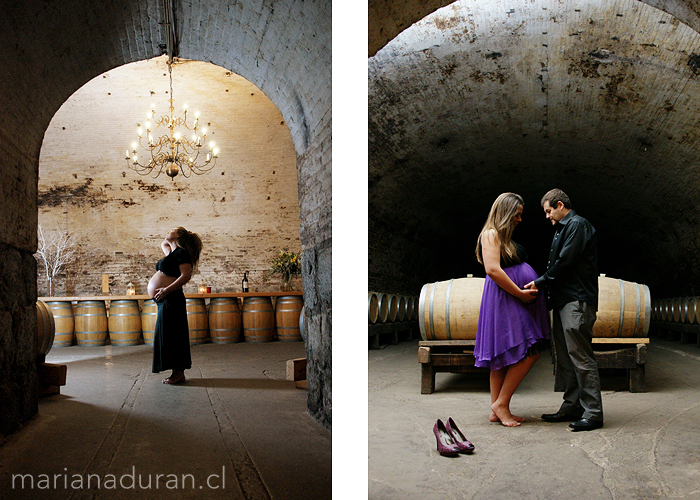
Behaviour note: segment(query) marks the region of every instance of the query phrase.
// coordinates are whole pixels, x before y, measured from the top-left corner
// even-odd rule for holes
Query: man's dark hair
[[[560,189],[556,188],[549,191],[542,197],[541,202],[541,206],[544,207],[545,202],[548,202],[550,207],[555,208],[560,200],[563,204],[566,209],[571,209],[571,202],[568,196]]]

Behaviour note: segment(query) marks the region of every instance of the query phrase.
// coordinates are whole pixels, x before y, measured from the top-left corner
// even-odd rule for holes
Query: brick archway
[[[8,408],[0,418],[0,435],[11,433],[37,412],[36,373],[33,360],[34,311],[36,296],[36,265],[32,255],[36,249],[38,161],[43,135],[52,117],[66,99],[91,78],[123,64],[160,56],[165,46],[161,2],[157,0],[136,3],[126,0],[111,2],[73,0],[49,3],[35,0],[6,5],[0,24],[4,32],[0,61],[5,69],[0,76],[0,92],[3,104],[0,114],[0,149],[5,180],[0,188],[0,209],[4,215],[0,228],[0,260],[4,261],[0,289],[13,291],[0,293],[0,327],[2,366],[0,389]],[[296,152],[306,313],[309,413],[322,424],[330,428],[331,370],[330,337],[331,282],[331,160],[323,152],[331,147],[331,56],[327,48],[331,43],[331,1],[296,2],[292,1],[239,2],[233,5],[205,0],[175,4],[180,57],[211,62],[243,76],[261,89],[279,109],[289,127]]]

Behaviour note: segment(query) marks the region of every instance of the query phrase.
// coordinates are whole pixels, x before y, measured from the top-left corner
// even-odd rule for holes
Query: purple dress
[[[497,370],[516,363],[526,357],[542,351],[549,343],[550,326],[545,301],[544,294],[540,293],[535,301],[529,304],[525,304],[498,286],[488,275],[485,280],[478,321],[474,354],[476,367],[488,367],[492,370]],[[522,259],[522,262],[503,268],[505,272],[519,288],[539,277],[533,268]],[[518,254],[520,257],[522,247],[518,246]]]

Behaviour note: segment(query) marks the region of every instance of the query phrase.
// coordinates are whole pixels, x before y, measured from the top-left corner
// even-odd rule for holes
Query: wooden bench
[[[645,392],[645,368],[647,361],[647,350],[648,338],[593,338],[592,343],[596,361],[599,369],[626,369],[628,373],[629,391],[633,393]],[[553,352],[553,360],[555,368],[555,391],[564,391],[565,389],[563,381],[556,371],[556,352]]]
[[[421,394],[432,394],[435,389],[435,374],[439,372],[460,373],[489,372],[489,368],[478,368],[474,366],[474,350],[475,340],[452,340],[448,341],[419,341],[418,358],[421,368]],[[645,392],[645,367],[647,360],[647,350],[648,338],[593,338],[593,346],[599,369],[614,368],[628,370],[630,392]],[[555,391],[563,391],[562,382],[555,372]],[[556,368],[556,354],[553,352],[553,361]]]
[[[446,340],[442,341],[419,341],[418,358],[421,365],[421,394],[432,394],[435,389],[435,374],[438,372],[461,373],[489,372],[489,368],[478,368],[474,366],[474,350],[475,340]]]

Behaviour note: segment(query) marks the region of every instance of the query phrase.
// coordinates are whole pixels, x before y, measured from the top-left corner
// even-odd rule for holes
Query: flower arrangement
[[[272,268],[269,273],[269,275],[278,274],[282,275],[283,284],[288,287],[292,276],[301,274],[301,260],[299,255],[293,252],[290,252],[288,248],[283,248],[272,260]]]

